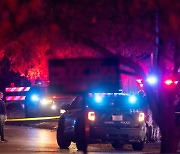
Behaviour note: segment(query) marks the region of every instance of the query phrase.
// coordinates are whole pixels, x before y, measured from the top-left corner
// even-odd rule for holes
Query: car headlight
[[[51,107],[52,110],[55,110],[56,109],[56,105],[54,103]]]
[[[50,103],[54,102],[50,99],[44,98],[40,101],[42,105],[52,104]]]

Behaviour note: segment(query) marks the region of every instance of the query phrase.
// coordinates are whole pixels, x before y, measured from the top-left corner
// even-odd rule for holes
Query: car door
[[[74,135],[74,131],[77,118],[79,117],[77,116],[80,116],[82,108],[82,98],[81,96],[77,96],[70,106],[68,112],[67,110],[64,123],[65,125],[65,129],[64,133],[67,135]]]

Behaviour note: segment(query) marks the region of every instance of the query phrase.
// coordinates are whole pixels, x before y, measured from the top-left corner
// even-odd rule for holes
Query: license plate
[[[123,120],[123,116],[121,115],[112,115],[112,121],[122,121]]]

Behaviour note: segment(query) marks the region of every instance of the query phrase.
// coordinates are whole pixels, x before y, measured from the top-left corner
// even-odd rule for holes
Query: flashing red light
[[[178,81],[173,81],[172,79],[168,79],[164,81],[165,84],[169,86],[173,84],[177,85],[178,83]]]
[[[178,84],[178,81],[174,81],[175,84]]]
[[[165,84],[169,86],[169,85],[173,84],[173,80],[169,79],[168,79],[164,81]]]
[[[143,86],[142,82],[140,85],[141,89]]]
[[[135,80],[139,83],[142,83],[142,79],[137,79]]]
[[[136,79],[136,81],[142,89],[143,86],[142,79]]]

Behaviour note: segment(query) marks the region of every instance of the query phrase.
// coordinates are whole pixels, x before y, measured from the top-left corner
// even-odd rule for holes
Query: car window
[[[78,109],[82,108],[82,98],[83,100],[82,96],[80,96],[78,95],[74,100],[71,105],[70,108],[70,110],[74,109]]]

